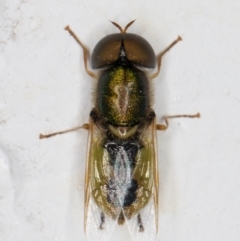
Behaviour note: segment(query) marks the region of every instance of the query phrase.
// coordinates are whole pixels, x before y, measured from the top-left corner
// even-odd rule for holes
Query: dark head
[[[118,61],[123,64],[126,63],[132,63],[142,67],[150,68],[154,68],[156,64],[156,56],[154,51],[150,44],[146,40],[140,36],[135,34],[125,33],[128,28],[135,20],[127,25],[124,30],[116,23],[112,22],[116,27],[120,29],[120,33],[108,35],[100,40],[95,47],[92,53],[91,58],[91,64],[93,69],[97,69],[99,68],[106,67],[113,64]]]

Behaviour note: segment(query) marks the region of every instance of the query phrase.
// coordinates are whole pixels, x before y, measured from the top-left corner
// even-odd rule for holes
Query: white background
[[[162,116],[168,114],[193,114],[200,111],[202,119],[179,119],[171,120],[169,130],[158,133],[160,177],[159,232],[157,241],[223,241],[227,240],[238,241],[240,236],[240,65],[240,2],[236,0],[223,1],[211,0],[173,0],[153,1],[105,0],[99,1],[87,0],[43,0],[39,1],[1,0],[0,9],[0,241],[71,241],[84,240],[83,223],[83,211],[84,169],[85,165],[87,132],[83,130],[44,140],[38,140],[39,133],[47,133],[73,127],[87,122],[89,113],[92,107],[91,96],[93,80],[84,72],[82,50],[72,37],[63,29],[68,23],[80,38],[91,50],[102,37],[119,31],[108,21],[113,20],[123,26],[133,19],[138,19],[130,28],[129,32],[139,34],[148,40],[157,54],[180,34],[184,41],[180,42],[164,57],[160,76],[155,79],[155,103],[154,108],[160,121]],[[117,229],[112,240],[129,240],[130,236],[125,226]]]

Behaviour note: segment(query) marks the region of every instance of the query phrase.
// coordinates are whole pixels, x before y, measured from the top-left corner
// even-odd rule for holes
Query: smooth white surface
[[[179,35],[183,37],[183,41],[171,50],[163,59],[161,75],[155,80],[155,109],[159,120],[165,114],[192,114],[201,111],[202,119],[172,119],[168,130],[158,134],[159,143],[160,187],[159,233],[157,240],[183,241],[238,241],[240,236],[240,130],[239,126],[240,120],[240,44],[240,2],[236,0],[226,1],[209,0],[153,1],[105,0],[101,1],[71,0],[12,1],[2,0],[0,8],[0,167],[0,241],[69,241],[84,240],[83,223],[83,198],[87,132],[83,130],[44,140],[38,140],[38,134],[61,130],[87,122],[91,106],[91,88],[93,81],[84,71],[81,49],[63,28],[69,24],[84,43],[92,50],[95,44],[104,36],[118,31],[108,20],[117,21],[122,27],[134,19],[138,19],[128,31],[141,35],[151,43],[157,54]],[[129,240],[130,236],[125,226],[117,229],[112,240]]]

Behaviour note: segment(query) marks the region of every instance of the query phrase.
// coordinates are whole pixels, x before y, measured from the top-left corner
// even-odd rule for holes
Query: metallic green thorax
[[[99,78],[97,87],[97,91],[96,107],[102,116],[109,122],[113,125],[118,126],[132,126],[139,123],[142,118],[146,116],[150,107],[149,92],[149,83],[147,78],[144,72],[138,69],[132,65],[117,65],[107,69],[103,71]]]

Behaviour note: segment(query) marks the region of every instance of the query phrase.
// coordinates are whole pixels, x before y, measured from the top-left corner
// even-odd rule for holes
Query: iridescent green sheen
[[[102,72],[98,81],[97,90],[96,107],[102,116],[108,121],[112,124],[116,126],[132,126],[139,123],[140,120],[146,116],[148,112],[150,107],[149,94],[149,83],[147,77],[144,72],[131,65],[126,66],[124,65],[117,65],[107,69]]]

